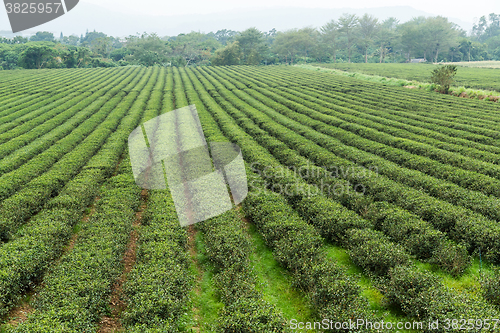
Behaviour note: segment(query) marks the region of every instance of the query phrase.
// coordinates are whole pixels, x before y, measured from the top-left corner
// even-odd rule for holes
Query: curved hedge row
[[[99,149],[106,139],[117,127],[120,121],[125,115],[134,99],[125,99],[129,104],[116,105],[123,101],[123,96],[118,95],[103,107],[82,126],[73,132],[61,143],[61,147],[56,145],[51,147],[45,154],[41,154],[30,163],[24,166],[37,170],[40,176],[32,180],[11,197],[3,201],[0,207],[0,232],[3,239],[11,239],[11,234],[31,216],[37,213],[50,198],[56,195],[69,180],[75,176],[86,163]],[[43,173],[46,163],[57,161],[47,172]],[[26,168],[20,168],[18,173],[27,177],[32,177],[31,173],[19,173],[26,170]],[[11,188],[16,186],[16,180],[6,184]],[[142,77],[138,76],[129,84],[134,84]],[[145,85],[148,77],[144,76],[141,86]],[[129,94],[128,98],[135,95]],[[40,165],[40,161],[46,162]]]
[[[18,150],[20,154],[25,153],[25,157],[19,160],[11,160],[7,157],[0,161],[6,173],[15,166],[19,168],[0,176],[0,198],[2,200],[11,195],[26,183],[36,177],[40,175],[51,166],[70,149],[72,144],[74,145],[78,142],[76,138],[77,133],[62,138],[52,146],[46,146],[41,141],[42,148],[49,148],[37,155],[33,152],[29,153],[30,145],[26,146]],[[119,101],[120,94],[113,99],[117,92],[104,97],[97,95],[87,101],[80,104],[76,104],[76,110],[69,110],[70,113],[75,113],[77,120],[90,122],[90,116],[98,113],[99,109],[104,105]],[[125,87],[139,73],[135,73],[136,75],[130,75],[129,79],[123,81],[119,87]],[[57,128],[53,131],[57,134],[64,131],[67,126],[76,128],[74,127],[80,123],[78,123],[68,125],[62,128]],[[28,142],[18,142],[16,149],[24,146]],[[33,131],[30,135],[33,138],[37,138],[37,132]],[[77,113],[86,106],[86,111],[79,114]],[[10,146],[13,141],[6,144]],[[108,105],[106,110],[111,110]],[[0,150],[5,146],[1,145]],[[80,128],[77,132],[82,130]]]
[[[82,229],[79,233],[74,246],[69,252],[62,256],[61,260],[57,265],[44,279],[44,287],[37,296],[34,303],[35,311],[28,315],[27,320],[14,329],[13,332],[73,332],[96,331],[96,325],[107,308],[113,284],[123,270],[121,260],[126,249],[135,215],[140,203],[140,190],[136,185],[131,173],[131,168],[122,168],[121,173],[109,179],[100,192],[101,199],[97,203],[95,212],[86,223],[81,224]]]
[[[426,194],[390,180],[373,172],[367,170],[363,178],[359,179],[357,174],[348,174],[346,179],[356,184],[361,182],[366,188],[367,192],[377,201],[387,201],[392,202],[416,214],[432,223],[436,228],[448,233],[450,237],[459,242],[465,241],[470,250],[481,247],[492,261],[498,262],[500,253],[500,245],[498,241],[500,233],[500,228],[496,222],[490,221],[478,215],[464,209],[439,200]],[[288,143],[293,150],[289,152],[287,157],[280,149],[273,150],[273,154],[280,154],[290,162],[284,164],[298,167],[296,160],[290,159],[290,154],[297,155],[297,151],[310,159],[318,165],[342,167],[345,169],[357,166],[353,163],[342,159],[334,155],[327,150],[319,147],[312,150],[313,143],[292,131],[271,121],[260,112],[255,111],[246,104],[240,106],[240,111],[232,110],[233,118],[238,111],[241,115],[236,117],[244,124],[248,124],[243,114],[249,114],[264,130],[254,130],[253,134],[262,144],[266,144],[262,133],[271,133],[282,140]],[[356,195],[351,194],[348,200],[351,207],[357,207]],[[336,184],[339,180],[331,178],[332,184]],[[348,196],[344,194],[340,199],[345,201]],[[237,102],[235,98],[231,98],[231,102]],[[311,165],[304,161],[303,166]],[[316,178],[311,181],[321,181]]]
[[[500,214],[498,210],[500,206],[500,199],[491,197],[485,194],[494,194],[499,197],[500,181],[483,175],[465,171],[438,163],[431,160],[393,149],[369,140],[363,139],[358,136],[334,126],[329,122],[333,126],[327,126],[322,122],[310,118],[315,118],[314,110],[296,107],[292,109],[300,108],[300,115],[280,104],[269,100],[255,92],[249,91],[248,94],[271,108],[264,111],[275,121],[282,124],[295,131],[299,131],[307,138],[337,155],[370,169],[374,169],[391,179],[415,188],[422,189],[437,198],[445,200],[453,204],[462,206],[483,215],[496,220],[500,220]],[[237,90],[236,95],[249,104],[262,109],[262,105]],[[426,175],[423,172],[451,180],[461,186],[451,184]],[[392,160],[416,170],[410,170],[400,167],[399,164],[388,162]],[[275,109],[287,117],[287,118],[277,116]],[[283,99],[276,97],[274,98],[283,103]],[[477,193],[477,189],[484,193]],[[378,154],[385,158],[377,157]],[[320,133],[326,134],[323,137]]]
[[[292,101],[288,107],[300,113],[306,112],[309,117],[353,133],[354,137],[364,137],[373,145],[372,151],[378,152],[382,150],[397,152],[397,156],[386,154],[384,157],[402,165],[418,170],[422,170],[434,176],[452,181],[459,185],[471,187],[476,182],[486,187],[482,192],[498,195],[485,180],[495,183],[500,179],[500,167],[494,164],[480,161],[453,153],[437,149],[432,146],[408,140],[400,139],[380,131],[368,128],[370,121],[362,122],[356,117],[335,112],[329,107],[324,107],[312,102],[305,102],[303,96],[297,92],[291,94],[284,92],[278,92],[278,99]],[[466,178],[475,179],[465,184]],[[489,176],[477,175],[476,171]],[[268,95],[265,90],[259,89],[264,94]],[[474,189],[481,190],[478,184]],[[351,144],[357,146],[356,141]],[[356,124],[363,123],[363,125]],[[489,178],[494,177],[498,179]]]
[[[380,96],[375,96],[375,102],[373,99],[361,100],[366,89],[361,81],[357,81],[352,82],[342,77],[335,85],[321,85],[317,79],[308,84],[302,84],[303,80],[310,80],[311,74],[310,70],[305,72],[297,78],[292,78],[290,74],[294,74],[288,71],[284,73],[291,82],[287,84],[273,84],[272,87],[289,87],[303,91],[311,91],[317,95],[321,99],[329,101],[336,105],[345,107],[344,109],[348,114],[350,109],[358,110],[376,116],[384,115],[384,118],[398,120],[401,126],[413,125],[421,130],[425,129],[436,131],[431,135],[442,138],[444,133],[446,140],[453,142],[458,139],[461,144],[467,144],[478,145],[481,149],[499,153],[498,143],[494,139],[479,134],[469,133],[444,126],[427,122],[425,117],[420,121],[401,116],[396,112],[387,112],[391,109],[381,101],[381,106],[374,110],[366,107],[380,100]],[[407,106],[404,110],[408,111],[408,107],[412,111],[418,109],[422,103],[422,99],[418,99],[411,107]],[[401,99],[400,95],[395,95],[393,99]],[[272,69],[274,75],[280,69]],[[267,84],[261,82],[260,86],[267,87]],[[238,68],[238,71],[244,71],[247,69]],[[258,76],[262,72],[262,70],[258,70]],[[459,107],[463,107],[462,102]],[[483,108],[485,103],[481,103]],[[352,91],[353,95],[349,95]],[[435,108],[435,104],[431,105]]]
[[[243,205],[245,212],[253,221],[264,238],[268,247],[272,248],[274,257],[288,270],[293,274],[295,284],[307,293],[311,300],[311,304],[316,311],[318,318],[327,318],[336,322],[343,322],[351,318],[373,318],[373,314],[369,312],[366,300],[360,296],[360,289],[355,279],[332,261],[326,257],[322,238],[316,230],[305,222],[288,204],[284,198],[278,194],[262,189],[257,192],[250,193]]]
[[[11,306],[15,304],[24,290],[30,286],[36,285],[46,270],[61,253],[67,241],[71,235],[73,226],[80,220],[86,207],[92,203],[97,195],[101,183],[113,173],[126,146],[128,136],[138,123],[148,98],[148,92],[146,89],[141,96],[130,94],[125,98],[117,109],[128,108],[132,105],[132,111],[124,114],[117,129],[113,132],[99,150],[82,169],[80,173],[70,181],[66,185],[56,197],[47,202],[43,210],[34,217],[14,234],[12,240],[0,247],[0,296],[0,313],[5,314]],[[145,74],[144,78],[150,76]]]
[[[326,259],[321,238],[317,232],[298,217],[297,213],[290,208],[283,198],[268,192],[260,194],[253,192],[245,200],[243,204],[246,213],[251,217],[266,241],[267,245],[273,250],[274,257],[293,274],[296,286],[304,290],[310,295],[312,304],[318,311],[318,316],[332,320],[350,318],[354,316],[370,318],[365,301],[359,296],[359,289],[354,280],[332,262]],[[211,107],[205,104],[209,99],[203,98],[202,92],[192,87],[199,84],[196,79],[190,71],[181,71],[187,94],[191,102],[196,103],[207,141],[227,141],[210,115],[208,115],[205,107]],[[242,231],[234,230],[236,222],[232,222],[232,226],[226,226],[226,223],[221,222],[225,230],[221,230],[219,235],[213,230],[219,228],[215,222],[211,224],[207,246],[214,242],[219,248],[227,241],[221,242],[221,235],[226,238],[233,239],[232,234],[238,234]],[[241,325],[240,314],[223,321],[223,327],[227,328],[228,322],[236,322]],[[238,246],[244,248],[243,253],[239,252],[244,259],[250,250],[247,245]],[[249,174],[249,183],[254,181],[255,175]],[[221,256],[222,263],[228,258]],[[223,281],[230,282],[225,276]],[[228,325],[233,328],[240,326]],[[231,312],[225,312],[226,317]],[[216,234],[215,240],[211,237]],[[245,242],[241,237],[240,242]]]
[[[249,258],[252,251],[251,245],[243,229],[244,225],[241,219],[233,209],[221,215],[195,225],[203,232],[206,254],[215,269],[215,274],[213,278],[214,283],[218,290],[221,301],[224,305],[219,314],[215,331],[219,332],[289,332],[286,321],[281,312],[274,306],[263,300],[262,294],[257,288],[255,274],[252,270]],[[205,108],[199,104],[199,98],[193,94],[183,92],[193,90],[184,88],[190,84],[184,70],[180,72],[174,69],[175,101],[177,106],[187,105],[188,101],[198,103],[202,115]],[[218,135],[214,135],[214,123],[203,123],[203,134],[210,143],[218,139]],[[188,154],[179,162],[187,168],[203,168],[198,162],[197,157]],[[177,119],[178,130],[192,119]],[[181,142],[186,143],[189,139],[189,135],[184,131],[180,131],[180,136],[187,136]],[[200,116],[203,120],[207,118]]]
[[[185,229],[180,227],[177,218],[174,204],[168,191],[149,191],[147,209],[142,219],[136,255],[136,262],[127,279],[124,289],[128,309],[122,314],[123,325],[128,332],[141,332],[162,329],[168,331],[176,331],[178,319],[186,312],[186,307],[189,303],[189,295],[192,285],[192,278],[189,271],[189,260],[186,249],[187,245],[187,234]]]
[[[238,104],[240,110],[244,110],[243,113],[228,105],[225,109],[251,134],[255,137],[260,144],[269,149],[271,153],[287,166],[293,168],[306,168],[311,174],[318,175],[324,175],[324,169],[311,165],[310,161],[300,156],[296,151],[292,150],[281,142],[272,143],[273,139],[269,136],[269,132],[276,136],[276,132],[280,132],[277,137],[278,139],[282,133],[288,137],[298,137],[295,133],[289,133],[285,130],[281,128],[277,130],[269,128],[262,130],[257,126],[252,124],[244,114],[250,111],[252,108]],[[351,188],[353,184],[340,178],[320,177],[312,177],[305,180],[322,188],[326,185],[340,188],[343,194],[339,195],[329,194],[332,198],[351,208],[358,210],[366,210],[371,204],[370,198],[361,197]],[[462,265],[456,266],[451,263],[445,264],[441,267],[446,268],[454,267],[451,272],[455,274],[460,274],[467,267],[468,260],[451,260]],[[276,176],[279,182],[284,186],[288,183],[300,183],[295,177],[288,180],[278,174],[283,167],[278,167]],[[260,172],[264,172],[271,166],[275,169],[275,165],[268,162],[268,164],[259,163]],[[258,120],[259,125],[265,127],[272,123],[263,119]],[[300,145],[299,152],[308,149],[311,145],[307,143]],[[463,253],[457,249],[454,251],[452,246],[449,250],[456,253],[457,257],[462,257]],[[439,251],[439,247],[435,247],[433,255],[438,255]],[[262,114],[255,112],[251,114],[262,118]],[[322,152],[322,156],[328,156],[329,153]],[[328,163],[323,165],[337,165],[339,164]],[[232,98],[231,101],[236,104],[236,99]],[[439,233],[441,238],[445,238],[443,234]],[[316,195],[318,190],[311,192]],[[419,257],[422,259],[428,259],[428,257]],[[354,181],[362,181],[356,178]],[[433,229],[427,224],[427,228]],[[410,246],[403,242],[404,246]],[[415,254],[422,254],[420,251]],[[304,183],[306,181],[299,179]],[[411,247],[407,248],[411,251]]]
[[[41,96],[42,91],[33,89],[35,87],[41,86],[42,87],[69,85],[77,77],[83,73],[67,71],[65,72],[53,73],[49,76],[42,77],[35,80],[31,79],[27,79],[27,77],[32,78],[32,76],[27,76],[25,72],[19,81],[9,80],[7,84],[0,89],[1,93],[0,99],[2,102],[2,106],[0,107],[0,111],[4,110],[8,107],[16,106],[22,103],[24,98],[18,98],[21,96],[28,96],[27,100]],[[95,73],[87,72],[82,74],[85,76],[94,74]]]
[[[366,105],[352,99],[340,102],[338,95],[334,98],[325,97],[326,92],[300,86],[287,88],[282,86],[278,89],[267,89],[279,94],[283,92],[296,97],[294,100],[299,103],[304,103],[318,111],[344,120],[349,124],[359,124],[365,127],[353,127],[353,129],[360,128],[360,130],[353,132],[362,136],[366,134],[364,128],[372,128],[377,130],[377,136],[372,135],[367,138],[386,144],[420,155],[430,157],[439,161],[469,170],[481,172],[494,177],[499,174],[488,170],[493,166],[470,159],[465,159],[457,155],[444,152],[439,149],[451,149],[471,156],[480,160],[487,156],[487,162],[498,163],[500,159],[499,155],[488,153],[483,150],[490,149],[500,154],[500,148],[491,146],[477,145],[473,142],[463,140],[459,143],[471,147],[476,146],[480,149],[464,148],[458,145],[448,145],[440,142],[450,140],[454,142],[459,139],[444,136],[438,131],[427,130],[406,124],[407,123],[392,121],[384,117],[385,113],[384,109],[371,110]],[[424,145],[393,137],[407,137],[417,141],[430,142]],[[242,73],[229,75],[237,79]],[[410,130],[422,135],[413,134],[400,128]],[[429,138],[437,135],[440,141]],[[393,136],[383,135],[386,131]],[[267,79],[260,78],[262,82],[267,82]],[[351,127],[342,127],[347,130],[351,130]],[[258,72],[259,79],[262,73]],[[257,89],[262,92],[262,89]]]
[[[57,94],[48,98],[43,98],[41,102],[36,104],[31,104],[20,112],[9,112],[8,116],[3,117],[6,122],[0,126],[1,133],[0,136],[0,144],[4,144],[10,140],[15,139],[20,140],[18,137],[32,130],[46,121],[67,110],[67,108],[75,105],[80,101],[93,95],[89,92],[81,94],[76,89],[72,89],[65,94]],[[98,82],[105,82],[109,83],[112,81],[104,77],[100,77],[95,80],[91,80],[91,84]],[[102,88],[110,91],[111,87],[107,89],[104,87]],[[110,78],[115,79],[119,75]],[[92,85],[87,86],[92,88]],[[28,140],[26,143],[31,142]]]
[[[359,95],[359,88],[363,88],[363,93],[360,97],[360,101],[366,104],[398,111],[403,111],[409,114],[407,115],[418,114],[438,120],[455,121],[463,125],[468,124],[475,124],[480,127],[493,128],[491,126],[499,120],[495,104],[487,103],[465,99],[458,99],[454,97],[440,94],[429,94],[426,91],[405,89],[401,87],[385,87],[377,83],[373,83],[354,79],[321,73],[314,76],[319,80],[312,81],[310,77],[305,77],[312,72],[305,70],[298,69],[292,73],[288,73],[288,76],[292,76],[294,80],[298,78],[306,84],[313,84],[319,87],[323,90],[328,90],[333,86],[335,91],[343,91],[342,85],[349,82],[351,87],[346,93],[350,95]],[[383,92],[383,96],[379,95]],[[483,120],[483,122],[477,120]]]
[[[352,258],[368,272],[388,276],[394,267],[400,264],[409,263],[409,257],[404,251],[393,244],[382,234],[372,230],[363,228],[359,229],[347,226],[351,219],[346,219],[344,223],[347,237],[343,237],[344,241],[351,244],[351,253],[355,254]],[[251,139],[249,135],[241,131],[232,119],[228,118],[221,110],[219,106],[227,107],[228,105],[218,99],[216,104],[206,94],[201,86],[195,80],[195,76],[191,75],[194,85],[206,107],[215,117],[225,134],[240,145],[244,151],[245,159],[251,161],[259,161],[265,165],[272,165],[273,161],[265,151]],[[323,220],[325,225],[330,221],[335,221],[337,214],[345,209],[341,205],[335,204],[339,209],[333,211],[321,201],[317,201],[318,196],[313,199],[307,199],[298,192],[291,196],[290,200],[304,209],[311,207],[313,202],[318,202],[317,207],[320,214],[318,220],[312,212],[308,218],[317,221],[319,226],[322,216],[328,216]],[[273,224],[269,229],[271,239],[277,238],[286,233],[281,227],[282,221],[288,221],[288,214],[285,219],[271,217],[268,222]],[[471,300],[467,309],[473,309],[470,313],[479,318],[482,314],[478,309],[489,309],[490,313],[496,313],[481,299]],[[443,299],[451,305],[458,299],[463,300],[461,296],[454,297],[452,292]],[[212,90],[210,82],[200,75],[199,79],[212,94],[216,94],[215,90]],[[455,309],[457,310],[446,314],[450,316],[464,316],[465,307]],[[291,177],[287,179],[282,174],[274,178],[268,174],[269,178],[277,182],[282,181],[284,185]],[[281,211],[278,204],[266,210],[271,216],[275,212],[279,215]],[[439,309],[430,308],[428,319],[439,314]],[[269,193],[270,197],[268,204],[276,203],[280,197]],[[257,204],[249,206],[257,210],[263,208]],[[264,134],[249,133],[255,137],[259,137]],[[271,138],[267,137],[265,141],[272,142]],[[301,206],[299,200],[305,200]],[[252,200],[252,195],[246,200]],[[334,203],[325,199],[327,203]],[[357,254],[364,254],[364,256],[357,256]],[[399,301],[403,303],[403,296]],[[414,266],[411,271],[415,271]],[[439,290],[444,290],[441,286]],[[370,246],[366,246],[367,242]]]
[[[23,135],[0,146],[0,151],[4,153],[4,157],[0,162],[0,175],[3,175],[19,167],[34,157],[39,155],[54,145],[59,141],[64,138],[81,124],[88,119],[99,110],[101,106],[114,96],[106,96],[106,98],[96,96],[92,99],[76,104],[75,107],[71,107],[65,112],[30,131],[30,135]],[[31,141],[28,144],[24,139]]]

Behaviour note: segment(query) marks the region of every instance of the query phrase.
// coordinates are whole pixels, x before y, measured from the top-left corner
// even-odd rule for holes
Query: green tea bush
[[[402,246],[393,243],[381,232],[369,229],[353,229],[348,231],[346,236],[349,240],[349,253],[352,261],[370,273],[379,276],[383,276],[387,275],[390,269],[397,266],[405,266],[410,264],[410,256],[407,254]]]
[[[500,306],[500,268],[495,268],[492,272],[488,274],[482,279],[481,283],[483,291],[484,297],[491,303]]]

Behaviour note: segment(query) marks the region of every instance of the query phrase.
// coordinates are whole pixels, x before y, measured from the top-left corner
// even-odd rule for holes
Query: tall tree
[[[111,38],[107,37],[98,37],[100,38],[93,39],[90,46],[92,51],[97,54],[104,58],[109,58],[109,54],[111,53],[112,49],[112,42]]]
[[[64,36],[62,42],[64,44],[75,46],[77,46],[79,43],[80,38],[75,35],[71,35],[69,36]]]
[[[290,59],[290,63],[293,64],[293,59],[297,56],[300,46],[297,42],[298,36],[299,34],[297,29],[293,29],[282,32],[279,31],[273,44],[273,50],[279,57],[283,57],[286,63],[288,63],[288,59]]]
[[[356,37],[356,28],[358,27],[358,23],[359,19],[355,14],[346,14],[348,13],[342,15],[339,19],[339,30],[343,39],[344,37],[346,47],[348,54],[349,63],[351,62],[352,52]]]
[[[34,35],[30,37],[30,41],[47,41],[51,42],[54,41],[54,37],[53,33],[47,32],[46,31],[42,32],[39,31]]]
[[[424,17],[419,17],[413,19],[398,26],[398,31],[401,35],[401,45],[406,55],[408,63],[413,55],[421,54],[425,59],[425,48],[424,41],[426,40],[425,36],[425,32],[423,28],[426,18]]]
[[[314,50],[317,45],[319,32],[315,29],[310,27],[307,27],[299,30],[294,29],[278,33],[275,41],[273,44],[273,51],[281,57],[284,57],[287,63],[289,58],[292,65],[294,61],[301,53],[307,59],[309,53],[314,52]]]
[[[449,22],[447,18],[439,16],[428,18],[425,25],[427,32],[427,44],[434,59],[434,62],[438,62],[439,53],[443,51],[447,51],[452,47],[458,46],[459,29],[456,25],[451,22]]]
[[[19,63],[19,56],[18,47],[19,46],[15,45],[0,44],[0,69],[3,69],[8,70],[17,68]]]
[[[298,33],[298,38],[297,42],[299,45],[299,47],[304,54],[306,63],[307,63],[307,59],[311,54],[315,54],[316,49],[318,45],[319,32],[314,28],[310,27],[306,27],[299,30]]]
[[[339,24],[335,20],[331,20],[331,21],[327,23],[321,27],[321,38],[323,43],[327,44],[327,47],[331,53],[333,58],[334,63],[336,63],[336,55],[339,45],[338,46],[339,40]]]
[[[235,65],[239,64],[241,59],[242,53],[238,42],[236,41],[227,45],[225,48],[217,50],[211,60],[212,64],[216,66],[227,65]]]
[[[263,33],[254,27],[246,30],[242,32],[236,37],[236,41],[238,42],[242,52],[242,59],[244,64],[251,65],[258,65],[266,54],[268,47]]]
[[[205,34],[198,32],[192,32],[188,34],[182,34],[173,39],[169,40],[168,45],[170,49],[169,56],[173,56],[182,61],[177,63],[178,66],[182,65],[187,66],[194,64],[208,64],[213,52],[221,47],[221,43],[218,42],[214,34]]]
[[[472,35],[473,39],[480,42],[484,42],[491,38],[495,37],[500,35],[500,16],[493,13],[489,13],[488,17],[484,16],[481,17],[478,22],[474,24],[472,31]]]
[[[379,62],[382,63],[385,61],[385,58],[390,49],[394,50],[395,44],[397,44],[397,41],[400,36],[397,31],[397,29],[399,22],[396,18],[391,17],[383,21],[381,25],[376,39],[378,46],[380,47],[379,52],[380,57]]]
[[[146,33],[139,35],[126,37],[127,43],[127,47],[129,51],[129,55],[125,58],[132,63],[144,65],[146,66],[161,65],[167,61],[167,49],[164,41],[163,41],[155,34],[147,34]]]
[[[84,67],[90,62],[91,58],[90,59],[91,51],[91,50],[86,47],[79,47],[77,53],[76,52],[77,63],[76,67]]]
[[[18,36],[14,37],[11,41],[11,44],[24,44],[28,42],[28,38],[20,36]]]
[[[226,45],[229,43],[231,43],[238,34],[238,32],[236,31],[224,29],[220,30],[219,30],[214,34],[217,41],[221,43],[222,45]]]
[[[368,49],[372,46],[377,35],[379,31],[379,26],[378,19],[372,16],[365,13],[359,20],[359,44],[362,48],[364,52],[365,59],[365,63],[369,62],[368,61]]]
[[[40,69],[44,67],[46,63],[50,61],[55,55],[52,42],[47,44],[43,43],[29,43],[27,47],[21,54],[19,60],[23,67],[30,69]]]

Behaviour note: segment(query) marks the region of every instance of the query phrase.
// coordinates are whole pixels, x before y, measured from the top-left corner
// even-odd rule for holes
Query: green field
[[[330,320],[334,323],[360,319],[373,322],[407,323],[406,332],[444,332],[468,326],[470,332],[492,331],[500,314],[500,108],[498,104],[391,86],[287,66],[173,67],[4,71],[0,75],[0,308],[4,332],[336,332],[329,329],[294,330],[293,323]],[[141,190],[134,181],[127,142],[129,134],[139,125],[169,111],[195,104],[207,142],[230,141],[240,146],[248,169],[249,194],[242,205],[217,217],[184,229],[179,224],[172,196],[168,190]],[[430,65],[375,65],[364,66],[379,75],[428,75]],[[350,332],[397,332],[386,328],[369,329],[364,326]],[[180,126],[191,120],[185,118],[170,124],[173,132],[181,133]],[[493,69],[487,70],[484,85],[494,85]],[[479,81],[484,69],[470,69],[470,75]],[[429,329],[428,321],[440,320],[440,330]],[[356,71],[364,65],[350,64],[342,69]]]
[[[349,64],[345,63],[337,64],[314,64],[316,66],[336,69],[349,72],[354,72],[372,75],[376,75],[385,77],[403,79],[411,81],[430,82],[431,74],[432,70],[440,65],[426,64],[405,64],[400,63],[392,64],[386,63],[382,64],[374,63],[353,63]],[[500,68],[478,68],[459,66],[456,76],[454,86],[462,86],[466,88],[500,91]],[[463,63],[456,63],[459,65]]]
[[[473,61],[469,62],[463,61],[465,62],[461,62],[445,63],[446,64],[454,64],[458,66],[468,67],[475,68],[500,68],[500,61]]]

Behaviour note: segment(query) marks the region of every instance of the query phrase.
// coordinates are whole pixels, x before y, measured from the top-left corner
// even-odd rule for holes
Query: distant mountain
[[[281,31],[294,28],[301,28],[307,26],[319,27],[332,19],[337,19],[342,13],[351,13],[359,15],[366,13],[373,15],[381,20],[391,17],[396,17],[402,23],[418,16],[436,16],[407,6],[401,6],[357,9],[344,8],[336,9],[312,8],[297,8],[293,7],[246,10],[234,10],[203,15],[196,14],[192,15],[166,16],[138,15],[125,14],[107,9],[97,5],[81,2],[76,9],[55,20],[38,27],[39,30],[52,31],[57,37],[61,31],[66,35],[75,34],[79,35],[88,30],[101,31],[109,35],[118,36],[127,36],[133,34],[146,32],[150,33],[155,32],[162,36],[171,36],[194,31],[207,32],[228,29],[240,31],[250,27],[256,27],[263,31],[268,31],[274,28]],[[5,11],[0,10],[0,30],[9,30],[8,20]],[[462,21],[458,19],[448,18],[453,22],[457,24],[467,31],[471,29],[472,23]]]

